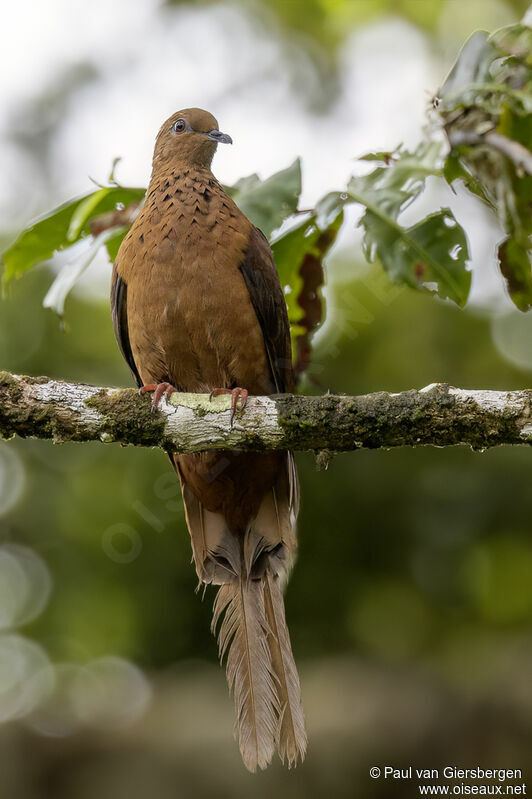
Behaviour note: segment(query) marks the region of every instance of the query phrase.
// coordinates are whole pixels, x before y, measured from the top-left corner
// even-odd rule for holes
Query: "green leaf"
[[[532,28],[526,25],[514,25],[502,29],[488,38],[483,34],[476,34],[468,41],[442,90],[441,119],[451,147],[444,170],[444,176],[449,183],[459,177],[469,190],[488,204],[506,233],[506,237],[499,250],[499,263],[513,302],[523,311],[532,307],[532,271],[530,266],[532,226],[532,56]]]
[[[296,159],[292,165],[262,181],[255,175],[242,179],[229,190],[232,197],[244,214],[268,237],[292,214],[297,210],[301,188],[301,170],[300,159]]]
[[[352,202],[347,192],[330,192],[318,201],[314,210],[318,227],[322,230],[326,229],[334,222],[346,203]]]
[[[437,294],[443,299],[448,298],[460,306],[466,305],[471,283],[471,274],[465,267],[469,257],[467,241],[464,232],[449,209],[444,208],[411,227],[405,229],[376,207],[368,207],[360,223],[365,228],[364,247],[366,256],[370,262],[378,258],[392,281]]]
[[[56,251],[61,251],[90,234],[90,222],[96,216],[119,207],[141,201],[145,193],[144,189],[111,186],[103,188],[77,199],[68,202],[55,209],[22,231],[15,241],[2,255],[4,266],[4,281],[8,282],[12,277],[19,276],[37,264],[51,258]]]
[[[379,167],[368,175],[352,178],[348,185],[349,200],[364,205],[366,210],[359,224],[365,228],[364,253],[370,262],[378,258],[392,280],[451,299],[461,306],[465,304],[470,289],[471,275],[466,269],[468,249],[465,235],[449,209],[441,209],[410,228],[403,227],[398,220],[400,213],[420,195],[428,176],[441,176],[444,162],[444,144],[440,142],[429,142],[421,145],[412,153],[402,150],[396,152],[396,159],[389,166]]]
[[[494,46],[488,41],[488,33],[484,31],[476,31],[468,39],[463,46],[454,65],[451,69],[440,90],[439,95],[440,101],[447,103],[455,103],[457,98],[465,91],[469,90],[472,85],[484,82],[489,79],[489,69],[495,54]]]
[[[359,202],[366,206],[373,205],[377,206],[386,214],[395,219],[406,206],[417,198],[424,187],[427,176],[441,176],[444,159],[444,147],[442,142],[429,142],[422,144],[413,152],[402,150],[396,152],[396,158],[387,166],[379,167],[366,175],[352,178],[348,185],[348,191],[352,201]]]
[[[383,163],[387,165],[391,163],[394,159],[397,153],[400,148],[398,148],[394,151],[380,151],[368,153],[360,157],[356,160],[364,161],[368,161],[372,162],[377,161]]]
[[[461,180],[464,185],[470,192],[474,194],[485,203],[489,204],[489,200],[486,196],[483,186],[478,179],[468,171],[462,162],[455,153],[450,152],[445,161],[443,171],[443,175],[450,187],[454,190],[452,183],[456,180]]]
[[[311,348],[311,337],[323,321],[324,311],[321,290],[324,282],[323,261],[335,241],[343,221],[342,205],[338,204],[334,214],[330,211],[327,221],[321,227],[316,212],[297,222],[299,223],[276,240],[272,246],[281,284],[285,293],[291,330],[296,376],[300,375],[308,365]]]
[[[507,237],[500,245],[498,249],[498,257],[501,272],[505,279],[510,296],[517,308],[522,311],[528,311],[532,306],[532,279],[530,253],[524,248],[512,237]]]
[[[249,192],[258,187],[261,183],[259,176],[255,173],[241,178],[232,186],[225,185],[224,188],[228,195],[236,202],[236,198]]]
[[[81,276],[91,264],[103,244],[115,234],[115,229],[112,228],[103,232],[93,240],[88,250],[63,266],[56,276],[43,301],[43,307],[49,308],[62,317],[64,312],[64,307],[66,299],[68,295]]]
[[[112,264],[114,262],[117,256],[119,248],[129,229],[130,228],[124,227],[125,228],[115,229],[118,230],[112,237],[105,241],[105,245],[108,253],[109,258]]]
[[[144,198],[146,191],[144,188],[127,188],[120,186],[110,186],[99,190],[85,200],[81,207],[76,210],[77,221],[74,231],[76,236],[73,240],[75,241],[82,237],[91,233],[91,223],[96,217],[117,209],[140,203]],[[73,226],[73,219],[70,224]]]
[[[70,245],[67,236],[70,223],[73,214],[77,208],[87,197],[82,197],[64,204],[51,213],[41,218],[22,231],[15,241],[3,254],[4,272],[3,278],[6,283],[14,277],[18,277],[36,264],[50,259],[55,251],[61,250]]]
[[[80,236],[84,226],[89,218],[94,214],[101,200],[107,196],[108,188],[103,188],[87,197],[79,203],[72,215],[67,233],[67,241],[71,243],[75,242]]]

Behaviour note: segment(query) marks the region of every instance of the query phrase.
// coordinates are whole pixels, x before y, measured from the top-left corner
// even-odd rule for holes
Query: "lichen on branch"
[[[245,409],[238,409],[233,425],[230,420],[230,397],[175,393],[153,414],[150,399],[133,389],[105,388],[65,382],[43,377],[27,377],[0,371],[0,437],[6,439],[14,436],[50,439],[57,443],[69,441],[99,441],[193,452],[209,449],[231,449],[259,451],[276,449],[346,451],[361,448],[383,448],[426,445],[443,446],[466,444],[478,449],[507,444],[532,444],[532,390],[506,391],[466,390],[440,384],[394,394],[382,392],[359,396],[332,395],[318,396],[281,395],[250,398]]]

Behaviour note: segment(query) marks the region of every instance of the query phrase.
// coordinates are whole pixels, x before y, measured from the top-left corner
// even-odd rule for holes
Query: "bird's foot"
[[[241,401],[241,408],[244,409],[246,405],[248,397],[248,390],[240,387],[236,387],[232,389],[222,388],[216,388],[211,391],[210,396],[210,400],[213,397],[226,394],[230,394],[232,398],[231,403],[231,412],[230,423],[233,424],[239,397]]]
[[[153,413],[157,410],[164,395],[167,398],[173,393],[178,390],[171,384],[167,382],[163,382],[161,383],[153,383],[142,386],[139,390],[139,394],[142,395],[149,392],[153,392],[152,403],[151,409]]]

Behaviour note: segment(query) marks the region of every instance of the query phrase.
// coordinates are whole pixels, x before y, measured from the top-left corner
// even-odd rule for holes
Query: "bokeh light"
[[[23,492],[25,484],[25,475],[22,463],[15,450],[4,442],[0,442],[0,516],[8,512],[19,500]]]
[[[33,620],[42,612],[48,601],[52,586],[50,574],[44,561],[30,548],[11,543],[0,546],[0,630],[21,626]]]
[[[523,369],[532,371],[532,348],[530,344],[532,337],[532,318],[530,314],[515,311],[508,313],[496,315],[492,321],[492,332],[494,343],[501,354],[512,363]]]
[[[43,648],[33,641],[16,634],[2,634],[0,638],[0,721],[7,721],[22,717],[30,713],[51,691],[54,685],[54,671],[49,659]]]
[[[140,717],[147,708],[151,693],[148,681],[139,669],[125,659],[114,656],[106,656],[87,663],[79,671],[73,686],[74,699],[73,703],[76,714],[84,723],[96,727],[111,729],[117,729],[127,726]]]

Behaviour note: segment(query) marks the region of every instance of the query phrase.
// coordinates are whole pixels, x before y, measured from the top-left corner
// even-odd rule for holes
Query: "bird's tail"
[[[276,749],[282,761],[291,767],[304,758],[307,741],[298,672],[293,656],[285,615],[280,581],[288,575],[295,548],[294,520],[288,493],[281,480],[263,498],[259,512],[243,538],[236,537],[228,530],[222,517],[205,509],[184,482],[183,489],[187,521],[191,535],[195,562],[200,580],[219,584],[213,612],[212,631],[217,634],[220,658],[225,659],[228,683],[235,702],[235,733],[245,765],[250,771],[267,767]]]
[[[220,587],[215,601],[212,628],[214,633],[217,627],[220,657],[226,659],[227,679],[235,701],[235,733],[245,765],[251,772],[269,765],[276,748],[282,761],[287,760],[289,768],[304,758],[307,740],[301,699],[299,678],[293,656],[284,611],[284,605],[278,577],[267,570],[262,577],[249,579],[244,575]]]
[[[268,630],[268,639],[271,661],[277,684],[277,694],[280,706],[280,713],[277,736],[277,749],[283,764],[286,758],[289,767],[295,766],[305,756],[307,741],[304,716],[302,705],[299,676],[292,652],[289,633],[285,618],[284,603],[279,582],[279,576],[267,573],[263,579],[265,607]]]

